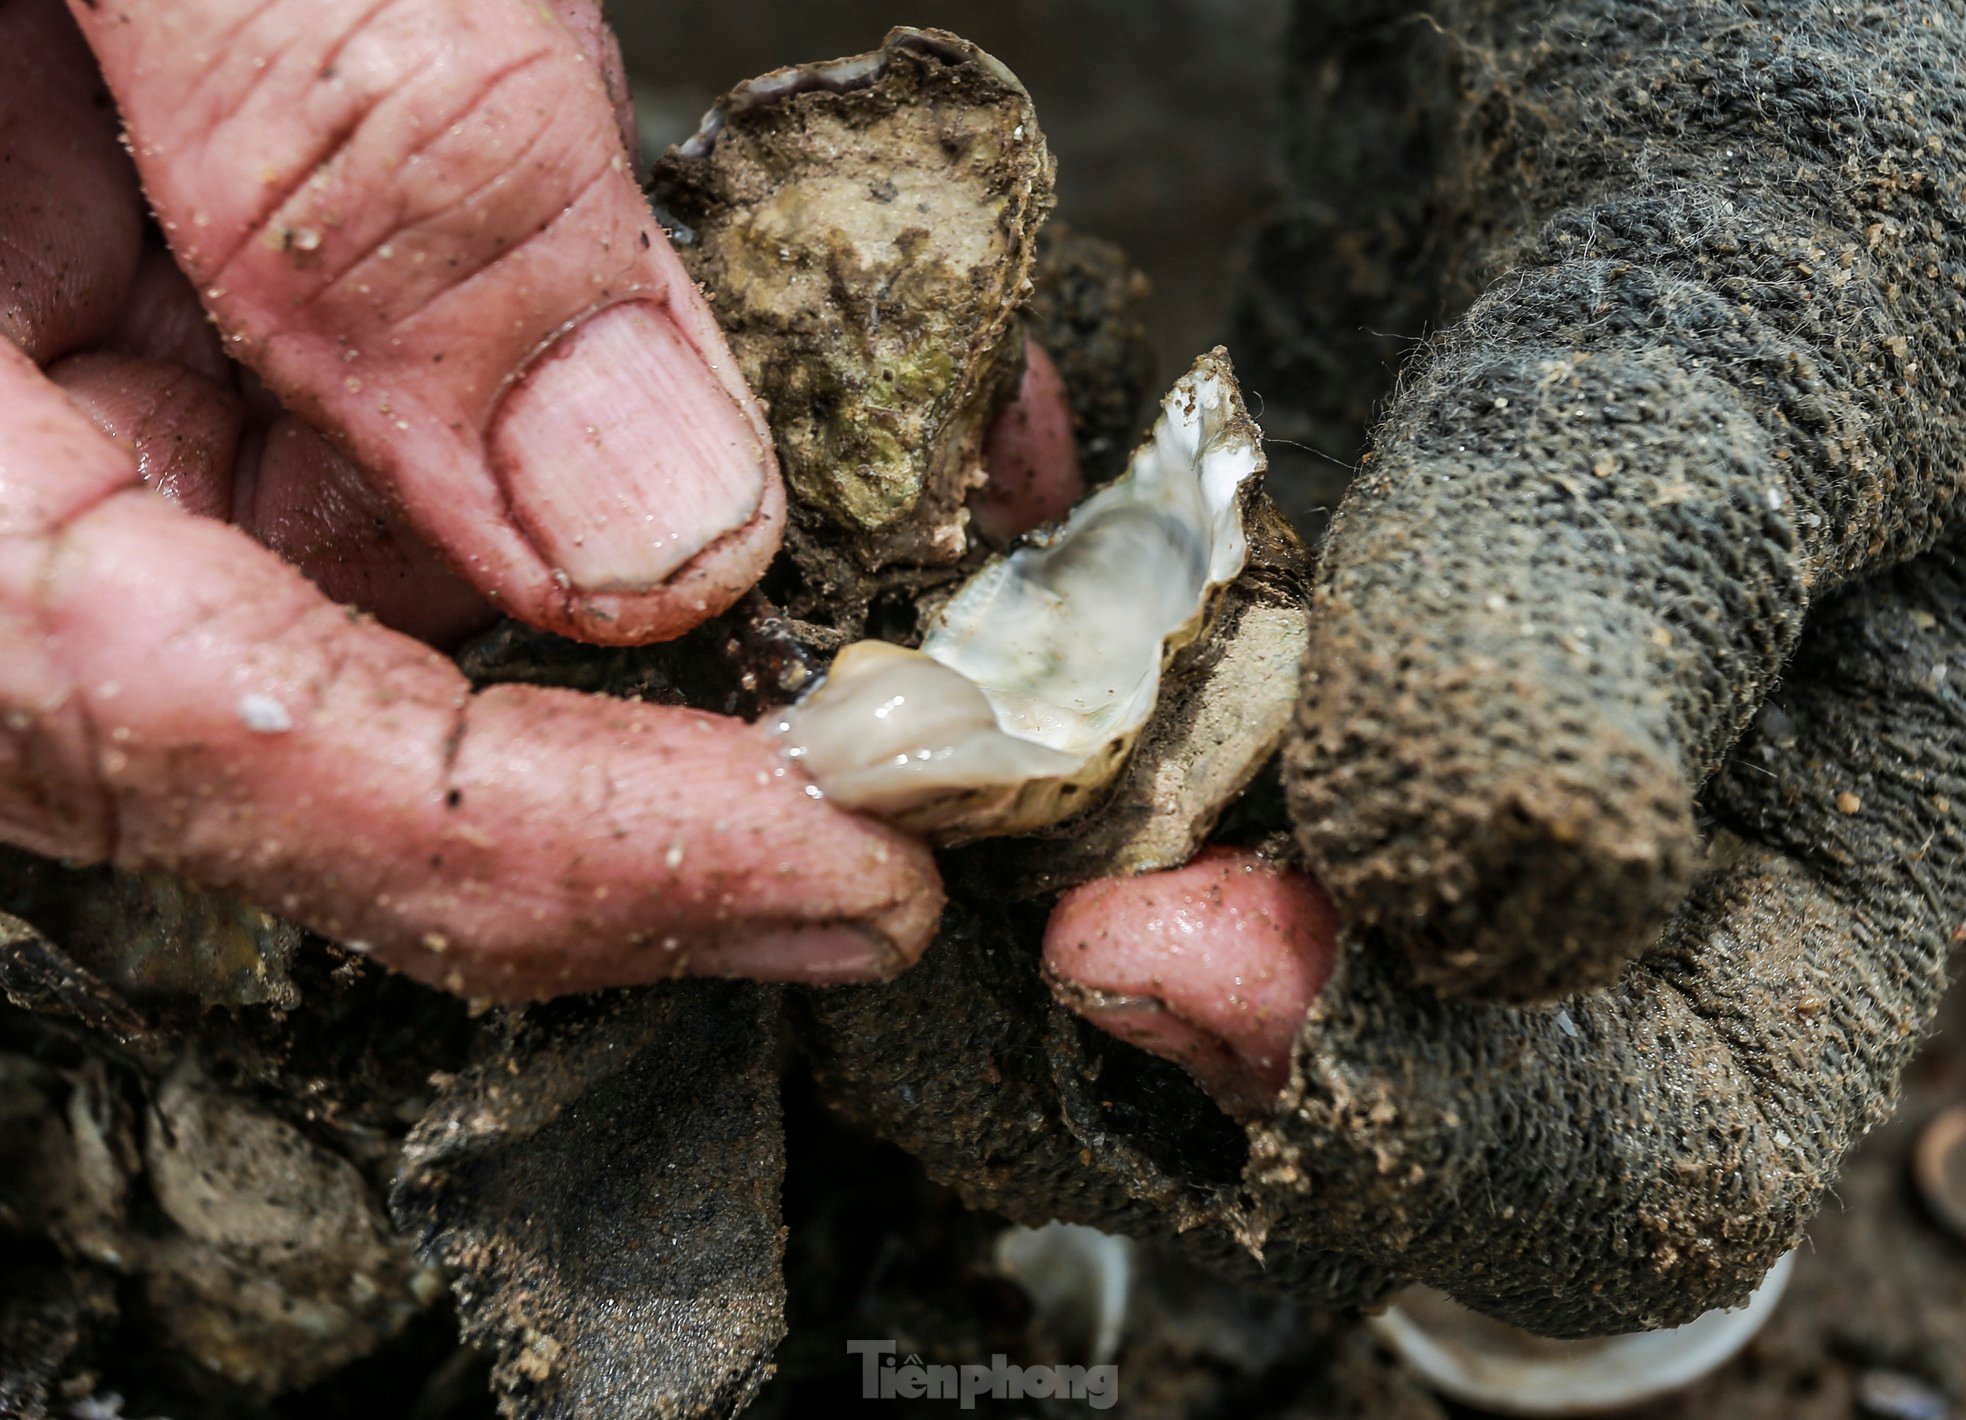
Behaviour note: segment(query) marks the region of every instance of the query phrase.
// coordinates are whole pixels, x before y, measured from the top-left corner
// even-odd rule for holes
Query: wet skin
[[[695,971],[826,980],[885,974],[912,960],[933,933],[941,892],[925,849],[819,801],[748,726],[707,715],[521,688],[475,694],[430,646],[502,611],[589,640],[624,643],[672,636],[729,605],[776,552],[785,502],[761,417],[639,193],[621,136],[627,120],[618,57],[592,6],[508,3],[84,5],[25,0],[0,10],[0,428],[0,836],[49,855],[177,871],[284,911],[421,977],[478,996],[539,995]],[[144,251],[146,197],[171,251]],[[117,145],[119,108],[135,162]]]
[[[825,981],[884,975],[909,963],[931,937],[942,899],[928,853],[885,827],[831,809],[746,726],[709,715],[512,687],[472,695],[437,646],[507,613],[585,640],[627,644],[675,635],[729,605],[777,549],[785,502],[760,414],[636,188],[622,136],[632,131],[619,55],[592,4],[251,5],[225,0],[161,7],[24,0],[0,11],[0,104],[7,178],[0,190],[0,619],[0,834],[46,854],[176,871],[264,902],[431,982],[478,996],[523,998],[697,971]],[[1130,1002],[1093,1013],[1115,1032],[1185,1061],[1230,1104],[1275,1090],[1332,930],[1310,886],[1214,853],[1179,874],[1089,887],[1061,903],[1047,947],[1053,978]],[[994,538],[1061,516],[1083,490],[1056,368],[1036,350],[1018,401],[990,437],[993,484],[976,513]],[[170,249],[145,246],[146,198]]]

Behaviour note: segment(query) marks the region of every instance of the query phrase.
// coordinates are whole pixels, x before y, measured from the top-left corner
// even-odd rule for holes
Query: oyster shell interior
[[[1740,1352],[1768,1323],[1786,1290],[1796,1260],[1793,1251],[1778,1261],[1751,1297],[1739,1307],[1711,1310],[1688,1324],[1659,1331],[1581,1340],[1550,1340],[1470,1311],[1442,1294],[1423,1288],[1409,1289],[1395,1305],[1370,1321],[1371,1328],[1416,1373],[1442,1395],[1488,1413],[1510,1416],[1580,1416],[1610,1414],[1661,1401],[1715,1371]]]
[[[1165,399],[1153,430],[1122,476],[1080,504],[1063,524],[983,566],[938,613],[918,651],[879,641],[856,642],[840,652],[826,678],[779,722],[789,750],[829,798],[947,842],[1033,830],[1075,814],[1115,774],[1155,710],[1165,672],[1175,655],[1203,631],[1220,591],[1242,573],[1251,549],[1245,518],[1265,468],[1260,432],[1247,414],[1224,351],[1205,354]]]

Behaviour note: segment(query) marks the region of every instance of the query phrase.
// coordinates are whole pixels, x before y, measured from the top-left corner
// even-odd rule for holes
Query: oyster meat
[[[1164,400],[1156,425],[1122,477],[1085,500],[1057,530],[1039,535],[982,567],[936,614],[919,649],[865,640],[842,649],[825,679],[778,722],[790,752],[830,797],[946,843],[1037,830],[1090,808],[1157,714],[1164,674],[1214,623],[1226,591],[1251,561],[1251,520],[1265,467],[1260,432],[1247,414],[1224,351],[1204,355]],[[1229,779],[1238,791],[1274,746],[1284,720],[1239,737]],[[1296,689],[1291,660],[1272,695],[1286,708]],[[1286,634],[1286,660],[1301,647],[1301,625]]]
[[[1181,866],[1204,844],[1281,746],[1294,715],[1309,632],[1311,559],[1280,512],[1263,495],[1245,515],[1251,550],[1243,574],[1227,588],[1204,641],[1189,648],[1172,667],[1156,711],[1104,798],[1090,811],[1032,835],[995,841],[984,869],[993,891],[1023,900],[1098,878]],[[1288,835],[1269,832],[1284,827],[1279,805],[1263,804],[1241,814],[1240,838],[1270,855],[1289,852]]]

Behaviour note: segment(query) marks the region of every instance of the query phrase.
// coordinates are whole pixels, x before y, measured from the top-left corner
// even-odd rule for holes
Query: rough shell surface
[[[939,31],[896,29],[877,53],[775,72],[737,87],[712,110],[699,134],[659,162],[651,184],[695,277],[703,284],[749,382],[765,400],[799,522],[845,530],[862,562],[956,560],[968,545],[962,499],[981,478],[981,441],[989,419],[1014,387],[1023,354],[1015,311],[1030,294],[1036,235],[1051,201],[1054,167],[1026,91],[1004,66],[966,41]]]

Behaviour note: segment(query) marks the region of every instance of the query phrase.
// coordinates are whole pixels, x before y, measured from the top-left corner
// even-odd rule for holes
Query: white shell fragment
[[[997,1237],[994,1249],[997,1271],[1016,1282],[1033,1301],[1039,1323],[1068,1351],[1088,1357],[1093,1364],[1107,1364],[1117,1355],[1125,1326],[1132,1283],[1132,1244],[1128,1239],[1081,1225],[1052,1222],[1037,1228],[1011,1227]]]
[[[294,723],[290,712],[280,700],[262,693],[252,692],[242,696],[238,704],[240,722],[250,731],[257,734],[281,734],[293,729]]]
[[[1540,1338],[1467,1310],[1439,1294],[1418,1288],[1372,1322],[1374,1330],[1397,1352],[1403,1362],[1443,1396],[1490,1413],[1517,1416],[1588,1416],[1620,1411],[1667,1396],[1706,1376],[1737,1355],[1768,1321],[1785,1291],[1795,1260],[1792,1252],[1778,1262],[1748,1301],[1738,1308],[1713,1310],[1685,1325],[1660,1331],[1590,1340],[1556,1341]]]
[[[984,565],[935,617],[919,651],[870,640],[845,647],[816,689],[787,713],[780,727],[793,755],[832,800],[948,841],[1029,831],[1073,815],[1115,773],[1154,712],[1166,665],[1203,630],[1218,593],[1242,572],[1250,552],[1244,514],[1265,465],[1260,432],[1248,417],[1225,354],[1218,350],[1202,357],[1165,399],[1153,431],[1122,477],[1081,503],[1060,528]]]

